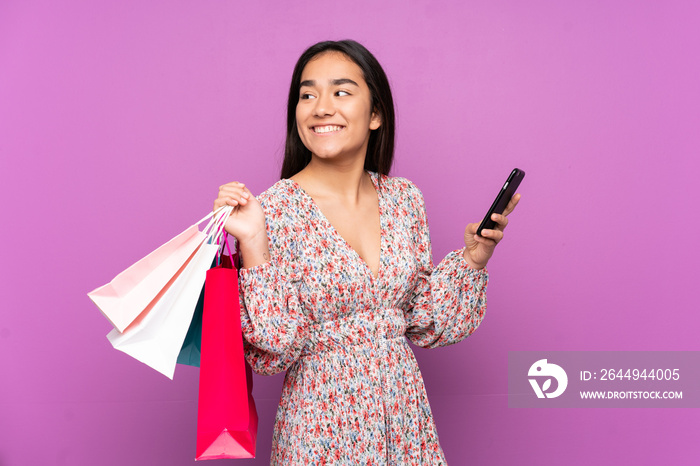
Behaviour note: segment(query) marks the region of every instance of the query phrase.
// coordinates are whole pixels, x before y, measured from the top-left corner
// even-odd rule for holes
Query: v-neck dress
[[[294,180],[282,179],[258,197],[265,213],[271,261],[240,271],[241,319],[247,360],[255,372],[266,376],[287,370],[274,427],[271,464],[290,466],[325,465],[446,465],[417,361],[407,341],[426,348],[449,345],[467,338],[482,321],[486,307],[487,271],[472,269],[462,257],[462,250],[452,251],[434,267],[423,196],[417,187],[406,179],[369,173],[379,198],[381,245],[379,274],[376,279],[365,262],[338,233],[311,198]]]

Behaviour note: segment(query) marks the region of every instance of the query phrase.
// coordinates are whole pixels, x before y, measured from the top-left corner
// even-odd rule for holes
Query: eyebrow
[[[335,86],[349,84],[359,87],[359,85],[354,81],[348,78],[341,78],[335,79],[330,80],[330,85]],[[305,80],[300,83],[300,87],[312,87],[316,86],[316,80]]]

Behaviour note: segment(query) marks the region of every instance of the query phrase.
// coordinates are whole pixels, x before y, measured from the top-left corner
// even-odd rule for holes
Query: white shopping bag
[[[203,242],[207,235],[196,226],[214,216],[214,211],[119,274],[110,282],[92,291],[88,295],[117,330],[121,333],[136,320],[143,318],[159,295],[168,289],[198,248]],[[206,227],[205,232],[212,227],[213,218]]]
[[[205,239],[171,285],[153,304],[149,312],[139,321],[133,324],[122,333],[114,329],[106,336],[114,348],[124,352],[172,379],[176,365],[177,358],[185,338],[206,277],[206,271],[210,268],[219,248],[220,238],[224,233],[223,226],[233,207],[228,206],[217,212],[215,221],[211,223]]]

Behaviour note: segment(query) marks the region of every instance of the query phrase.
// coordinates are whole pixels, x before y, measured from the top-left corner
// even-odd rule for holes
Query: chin
[[[311,153],[315,156],[322,159],[331,159],[335,158],[342,157],[342,151],[335,149],[330,148],[322,149],[318,149],[314,150],[314,148],[310,148]]]

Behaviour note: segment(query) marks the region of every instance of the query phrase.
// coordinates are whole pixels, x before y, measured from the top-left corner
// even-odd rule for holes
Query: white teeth
[[[326,133],[331,132],[338,131],[342,129],[342,126],[315,126],[317,127],[313,127],[314,132],[317,133]]]

